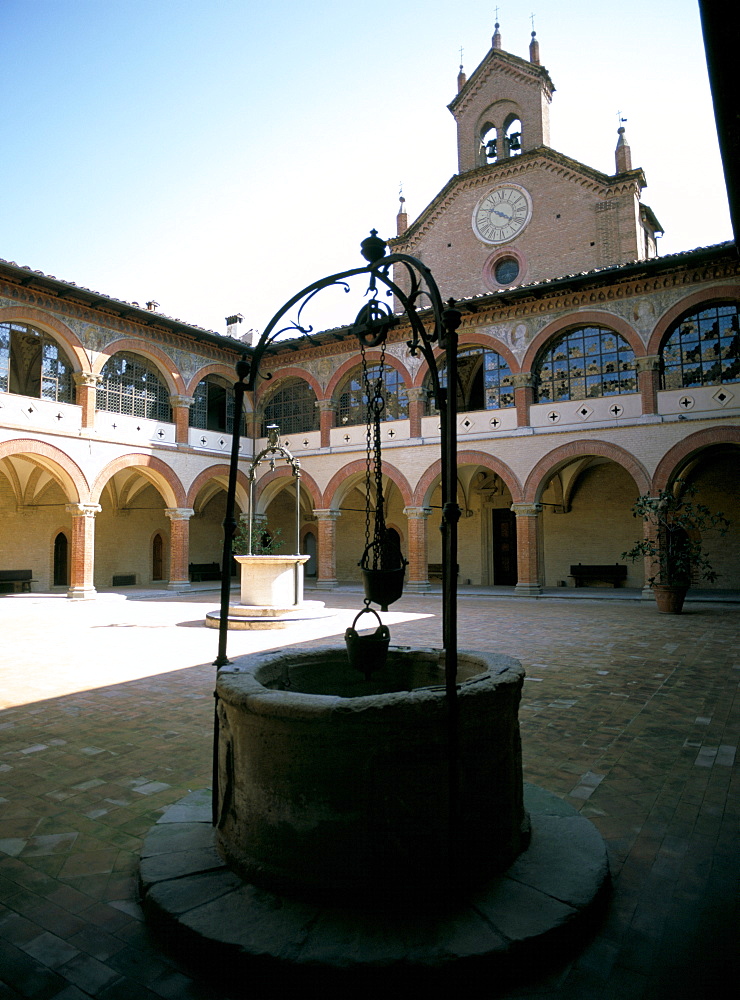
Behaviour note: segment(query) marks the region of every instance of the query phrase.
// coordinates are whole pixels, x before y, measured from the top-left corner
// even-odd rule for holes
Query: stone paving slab
[[[738,823],[740,812],[736,751],[740,729],[740,608],[731,604],[691,602],[681,617],[661,616],[648,601],[499,598],[465,593],[460,602],[460,632],[466,646],[491,647],[520,659],[528,672],[520,713],[525,777],[588,817],[607,843],[613,886],[610,907],[587,947],[555,968],[532,969],[526,983],[486,983],[487,996],[600,1000],[701,1000],[723,996],[738,974]],[[246,990],[215,973],[184,966],[154,938],[138,907],[138,858],[144,838],[171,805],[210,786],[215,637],[201,622],[218,601],[211,593],[136,599],[107,594],[90,603],[33,594],[0,599],[0,932],[0,997],[62,1000],[172,997],[176,1000],[241,1000]],[[295,632],[229,634],[229,655],[340,637],[362,603],[357,593],[315,593],[338,617]],[[439,595],[405,595],[385,616],[396,644],[440,645],[441,633]],[[270,995],[269,979],[256,975],[247,992],[256,1000]],[[461,998],[480,994],[480,983],[459,980],[453,993]]]

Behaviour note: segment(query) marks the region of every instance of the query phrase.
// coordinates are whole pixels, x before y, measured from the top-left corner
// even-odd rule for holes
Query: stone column
[[[406,507],[404,513],[408,519],[408,540],[409,544],[408,555],[409,562],[407,582],[406,586],[409,592],[426,592],[430,590],[430,584],[428,578],[428,535],[427,520],[432,512],[429,507]]]
[[[407,394],[409,406],[410,434],[410,438],[418,438],[422,436],[422,418],[425,414],[424,411],[427,398],[427,392],[425,388],[421,386],[407,388]]]
[[[83,428],[94,428],[96,401],[96,389],[102,380],[102,375],[83,372],[74,372],[73,376],[76,387],[76,402],[81,408],[81,424]]]
[[[531,373],[520,373],[512,375],[512,381],[514,388],[514,392],[515,404],[517,412],[517,426],[530,426],[530,408],[534,401],[534,375]]]
[[[539,516],[543,506],[539,504],[512,504],[511,509],[516,513],[518,578],[514,593],[523,596],[536,596],[542,593],[540,574],[540,539]]]
[[[190,589],[189,574],[189,519],[195,514],[192,508],[169,508],[164,511],[165,515],[171,521],[170,538],[169,580],[166,589],[179,591]]]
[[[330,446],[330,431],[335,426],[336,420],[336,405],[334,399],[322,399],[317,401],[320,413],[321,448]]]
[[[194,402],[194,397],[179,395],[170,395],[170,403],[173,413],[173,421],[175,424],[175,441],[179,444],[187,444],[189,437],[189,416],[190,408]]]
[[[638,378],[638,387],[641,394],[642,414],[657,414],[657,394],[660,387],[660,376],[661,360],[660,355],[652,355],[634,359]]]
[[[101,505],[72,503],[65,506],[66,512],[72,515],[70,573],[70,584],[66,596],[71,599],[91,599],[95,597],[94,574],[95,515],[102,510]]]
[[[318,534],[317,543],[317,587],[331,589],[338,585],[336,574],[336,522],[340,515],[340,511],[329,509],[323,510],[314,510],[317,520],[317,530]]]

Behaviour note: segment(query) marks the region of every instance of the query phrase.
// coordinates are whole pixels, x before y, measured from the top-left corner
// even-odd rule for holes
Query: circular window
[[[519,274],[520,269],[518,261],[512,257],[508,256],[500,259],[496,262],[494,269],[494,275],[496,282],[502,285],[506,285],[515,281]]]

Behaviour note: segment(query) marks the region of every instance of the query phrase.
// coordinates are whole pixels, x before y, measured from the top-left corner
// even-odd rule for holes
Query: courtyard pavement
[[[502,988],[488,978],[470,989],[462,982],[458,996],[584,1000],[712,1000],[733,993],[738,974],[737,893],[740,858],[737,830],[740,802],[735,756],[740,725],[740,604],[692,601],[680,617],[659,615],[650,600],[553,596],[534,601],[477,591],[465,593],[459,603],[460,647],[492,647],[521,659],[527,673],[520,713],[525,779],[559,795],[593,822],[607,843],[614,887],[607,914],[578,955],[552,970],[528,969],[528,981]],[[138,853],[143,838],[165,809],[191,791],[210,787],[214,667],[218,633],[203,627],[204,614],[219,603],[216,591],[176,595],[120,591],[85,603],[36,594],[0,597],[0,998],[134,1000],[260,1000],[269,985],[255,980],[229,987],[218,968],[205,975],[164,952],[143,919],[137,900]],[[360,594],[351,588],[307,595],[337,611],[335,616],[273,632],[230,632],[229,657],[292,644],[305,646],[340,637],[361,606]],[[441,645],[440,596],[407,594],[384,616],[396,644]]]

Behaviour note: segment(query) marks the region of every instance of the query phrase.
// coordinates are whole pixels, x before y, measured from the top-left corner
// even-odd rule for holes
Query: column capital
[[[173,521],[178,520],[189,520],[194,514],[194,510],[191,508],[166,508],[164,511],[165,516]]]
[[[65,505],[65,511],[76,517],[89,517],[94,518],[95,514],[99,513],[102,509],[101,505],[97,504],[70,503]]]
[[[660,370],[661,364],[661,355],[645,355],[647,356],[637,357],[634,360],[635,370],[639,373],[648,371],[656,371]]]
[[[318,408],[320,412],[335,412],[337,404],[334,399],[328,398],[330,399],[320,399],[316,400],[315,404]]]
[[[542,510],[542,505],[538,503],[519,503],[517,504],[513,503],[510,508],[514,512],[517,517],[537,517]]]
[[[180,394],[172,394],[169,398],[171,407],[191,407],[194,403],[194,397]]]
[[[529,372],[530,373],[518,373],[512,374],[512,384],[514,388],[524,388],[533,387],[535,382],[535,377],[533,373]]]
[[[423,386],[410,386],[412,387],[407,387],[406,392],[409,403],[414,402],[426,402],[430,394],[428,389]]]
[[[314,513],[319,521],[326,521],[337,520],[341,515],[341,511],[332,509],[314,509]]]
[[[427,519],[432,513],[432,508],[423,506],[410,506],[404,508],[403,512],[408,518],[415,519]]]
[[[102,375],[85,372],[73,372],[73,378],[76,386],[95,388],[102,382]]]

